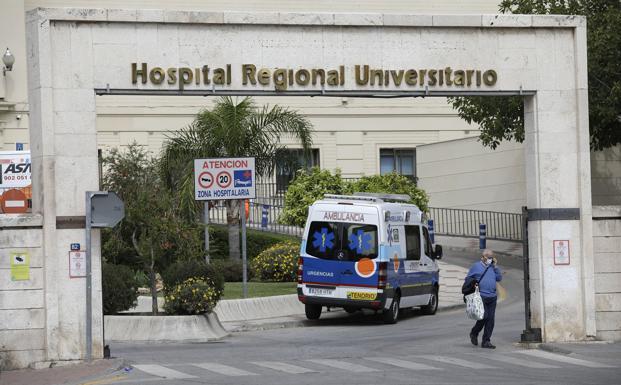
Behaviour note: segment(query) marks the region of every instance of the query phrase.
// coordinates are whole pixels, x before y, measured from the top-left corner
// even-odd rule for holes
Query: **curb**
[[[220,340],[228,335],[221,324],[216,313],[212,312],[204,315],[172,316],[138,316],[134,315],[112,316],[104,316],[104,323],[106,330],[105,343],[116,342],[153,342],[157,343],[178,342],[208,342]]]
[[[260,322],[262,321],[265,323],[256,324],[252,322],[243,322],[236,326],[226,325],[227,323],[223,323],[224,328],[230,333],[237,333],[255,331],[259,331],[281,329],[298,327],[313,326],[317,326],[317,321],[312,321],[305,319],[296,319],[273,322],[264,322],[269,319],[265,319],[261,320],[255,320]],[[437,308],[437,313],[442,313],[456,310],[464,308],[466,304],[455,304]],[[345,312],[341,310],[332,310],[331,313],[340,312]],[[296,316],[303,317],[303,315],[298,315]]]
[[[545,343],[540,343],[542,344],[538,344],[537,348],[540,350],[546,351],[552,353],[558,353],[566,355],[572,354],[572,351],[560,347]]]

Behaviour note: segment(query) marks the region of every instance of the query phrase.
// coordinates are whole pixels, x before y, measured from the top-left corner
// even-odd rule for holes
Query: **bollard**
[[[261,227],[263,228],[267,228],[268,222],[268,214],[269,206],[267,205],[262,205],[262,210]]]
[[[481,249],[481,250],[486,248],[486,224],[480,224],[479,227],[479,249]]]
[[[428,230],[430,239],[432,244],[435,244],[435,240],[434,238],[435,234],[434,229],[434,221],[433,219],[429,219],[428,222]]]

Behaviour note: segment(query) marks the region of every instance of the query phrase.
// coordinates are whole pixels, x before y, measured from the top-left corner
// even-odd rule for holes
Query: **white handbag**
[[[484,317],[484,307],[482,299],[479,292],[478,286],[477,286],[474,293],[465,296],[466,300],[466,313],[469,318],[475,320],[482,320]]]

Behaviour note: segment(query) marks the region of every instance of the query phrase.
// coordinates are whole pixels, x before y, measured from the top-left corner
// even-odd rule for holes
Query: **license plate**
[[[332,296],[334,293],[334,289],[328,288],[327,288],[308,287],[307,289],[309,294],[311,295],[328,296]]]

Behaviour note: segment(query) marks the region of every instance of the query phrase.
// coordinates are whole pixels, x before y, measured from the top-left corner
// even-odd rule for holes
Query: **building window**
[[[276,157],[276,180],[278,191],[286,190],[286,189],[295,176],[296,172],[301,169],[308,170],[313,167],[319,167],[319,149],[311,149],[306,158],[303,149],[283,149],[278,151]]]
[[[415,179],[416,177],[416,149],[380,149],[380,174],[383,175],[393,172],[393,171],[405,176]]]

